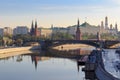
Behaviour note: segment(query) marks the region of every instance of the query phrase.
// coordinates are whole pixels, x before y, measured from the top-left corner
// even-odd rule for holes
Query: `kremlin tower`
[[[117,35],[118,31],[118,27],[117,22],[114,27],[111,23],[109,27],[108,21],[108,17],[106,15],[105,20],[105,24],[102,20],[101,25],[101,29],[102,33],[110,33],[114,35]]]
[[[35,27],[32,20],[32,22],[30,31],[30,35],[33,36],[37,36],[35,37],[40,36],[40,32],[37,27],[37,21],[35,21]]]
[[[80,27],[79,20],[78,18],[78,21],[76,33],[76,40],[82,40],[81,35]]]

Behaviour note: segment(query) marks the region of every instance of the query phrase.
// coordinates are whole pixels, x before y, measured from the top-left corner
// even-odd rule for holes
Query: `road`
[[[115,77],[119,79],[120,79],[120,54],[117,54],[115,51],[117,50],[113,49],[105,49],[102,55],[103,61],[105,66],[105,70],[111,74]]]

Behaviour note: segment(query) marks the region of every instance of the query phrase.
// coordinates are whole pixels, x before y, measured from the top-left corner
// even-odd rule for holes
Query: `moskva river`
[[[82,71],[83,66],[79,66],[77,65],[77,61],[73,55],[69,55],[69,53],[72,54],[80,54],[85,55],[90,53],[90,51],[89,50],[85,52],[84,50],[78,49],[79,50],[65,51],[58,53],[56,53],[56,51],[51,53],[47,52],[41,52],[37,51],[32,53],[25,53],[21,55],[6,57],[0,59],[0,80],[85,80],[85,73],[83,72]],[[66,54],[65,56],[63,55]]]

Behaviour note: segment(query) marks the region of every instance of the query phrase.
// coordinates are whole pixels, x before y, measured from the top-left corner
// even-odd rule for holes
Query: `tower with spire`
[[[101,23],[101,29],[104,29],[104,24],[102,20]]]
[[[108,17],[106,15],[105,20],[105,29],[109,29],[108,24]]]
[[[37,21],[35,21],[35,36],[39,35],[38,34],[37,23]]]
[[[32,20],[32,22],[30,32],[31,37],[33,34],[34,36],[34,25]]]
[[[81,32],[80,28],[79,19],[78,20],[76,33],[76,40],[82,40],[81,36]]]
[[[116,22],[115,27],[116,32],[118,32],[118,26]]]
[[[33,24],[33,20],[32,22],[30,31],[30,35],[33,36],[40,36],[40,31],[38,31],[37,22],[38,21],[35,21],[35,25]]]

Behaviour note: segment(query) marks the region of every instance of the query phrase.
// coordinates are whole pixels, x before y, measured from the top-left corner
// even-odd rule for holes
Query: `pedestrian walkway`
[[[120,79],[120,69],[117,67],[120,63],[120,59],[119,55],[115,53],[115,49],[106,49],[105,52],[104,51],[102,55],[104,66],[105,66],[105,70],[111,74],[115,77]]]

